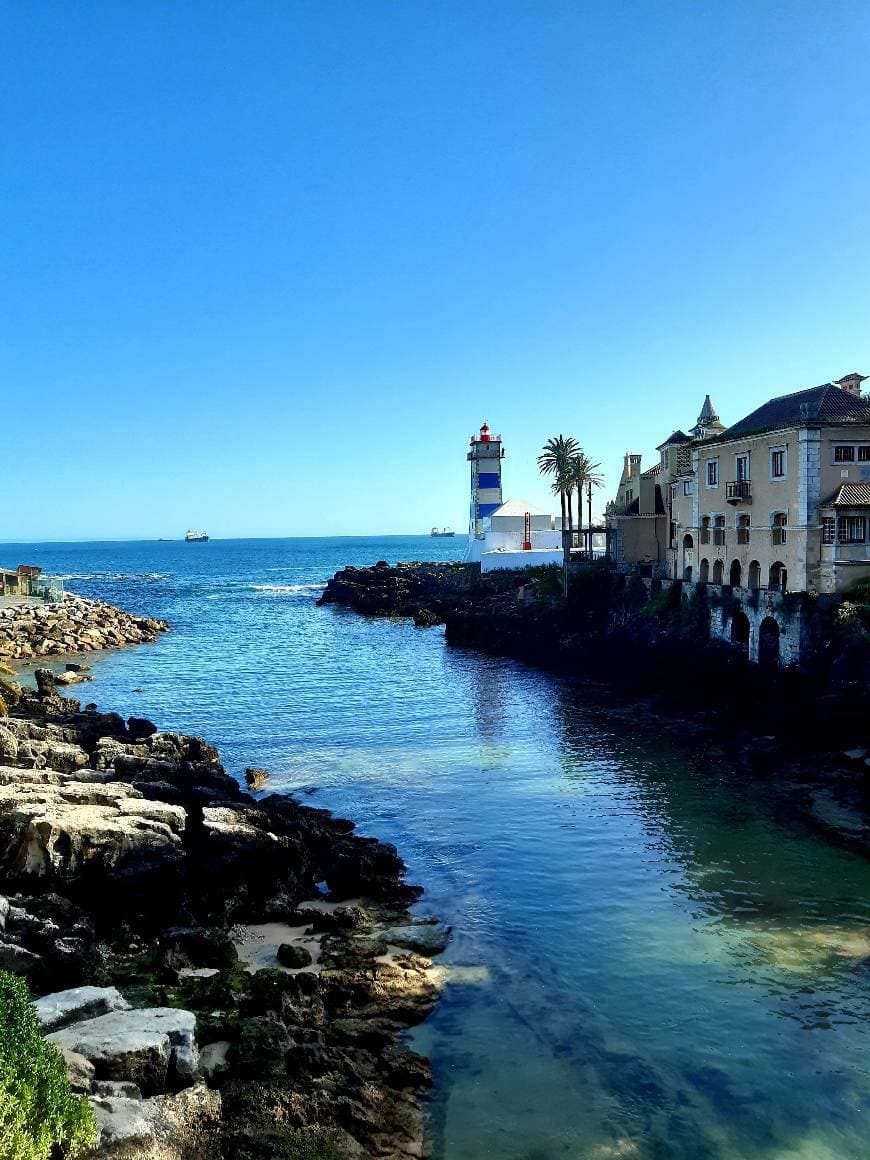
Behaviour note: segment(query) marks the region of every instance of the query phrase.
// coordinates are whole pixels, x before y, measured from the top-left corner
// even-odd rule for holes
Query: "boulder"
[[[58,1030],[71,1024],[94,1018],[114,1011],[128,1010],[130,1006],[117,989],[113,987],[82,986],[48,994],[36,999],[34,1003],[42,1030],[46,1033]]]
[[[303,945],[283,943],[278,946],[276,954],[277,960],[282,966],[292,969],[304,968],[314,962],[311,954]]]
[[[195,1040],[196,1019],[193,1013],[179,1009],[158,1007],[138,1010],[116,1011],[66,1027],[47,1036],[48,1041],[84,1056],[94,1065],[96,1078],[132,1081],[147,1095],[164,1091],[170,1086],[192,1082],[198,1066],[198,1053]]]
[[[87,1093],[91,1091],[95,1069],[93,1064],[84,1057],[68,1049],[60,1048],[60,1053],[64,1060],[68,1079],[71,1087],[76,1093]]]
[[[201,1083],[175,1094],[159,1096],[144,1100],[126,1097],[110,1097],[94,1098],[91,1102],[100,1133],[97,1147],[90,1155],[96,1160],[213,1160],[221,1155],[221,1095]]]
[[[262,769],[250,767],[245,770],[245,778],[248,789],[253,792],[259,791],[263,787],[270,776],[268,772]]]

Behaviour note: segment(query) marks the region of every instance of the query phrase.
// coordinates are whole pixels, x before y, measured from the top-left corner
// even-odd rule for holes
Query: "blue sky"
[[[676,426],[692,424],[707,390],[727,423],[766,398],[870,367],[868,55],[870,10],[866,3],[528,2],[234,2],[65,5],[57,1],[7,6],[0,52],[0,385],[0,453],[8,468],[0,540],[170,536],[203,525],[215,536],[422,532],[435,523],[466,526],[466,437],[485,417],[505,436],[507,494],[544,502],[533,459],[545,437],[560,431],[578,438],[615,484],[624,450],[648,451]]]

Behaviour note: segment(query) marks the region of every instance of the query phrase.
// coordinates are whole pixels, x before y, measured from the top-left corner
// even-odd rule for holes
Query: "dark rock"
[[[311,953],[304,946],[284,943],[279,945],[276,958],[281,965],[288,968],[303,968],[309,966],[313,961]]]
[[[137,740],[149,737],[158,732],[157,726],[147,719],[132,716],[127,719],[127,727],[132,740]]]
[[[254,767],[250,767],[245,770],[246,785],[253,793],[263,788],[270,775],[267,771]]]

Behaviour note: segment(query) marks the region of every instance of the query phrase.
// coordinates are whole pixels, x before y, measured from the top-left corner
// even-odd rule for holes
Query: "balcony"
[[[733,504],[751,501],[751,486],[749,480],[740,480],[726,483],[726,502]]]

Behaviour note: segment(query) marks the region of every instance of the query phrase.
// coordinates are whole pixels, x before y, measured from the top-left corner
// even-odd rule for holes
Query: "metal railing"
[[[751,486],[749,480],[739,480],[726,483],[726,501],[735,503],[747,500],[751,497]]]

